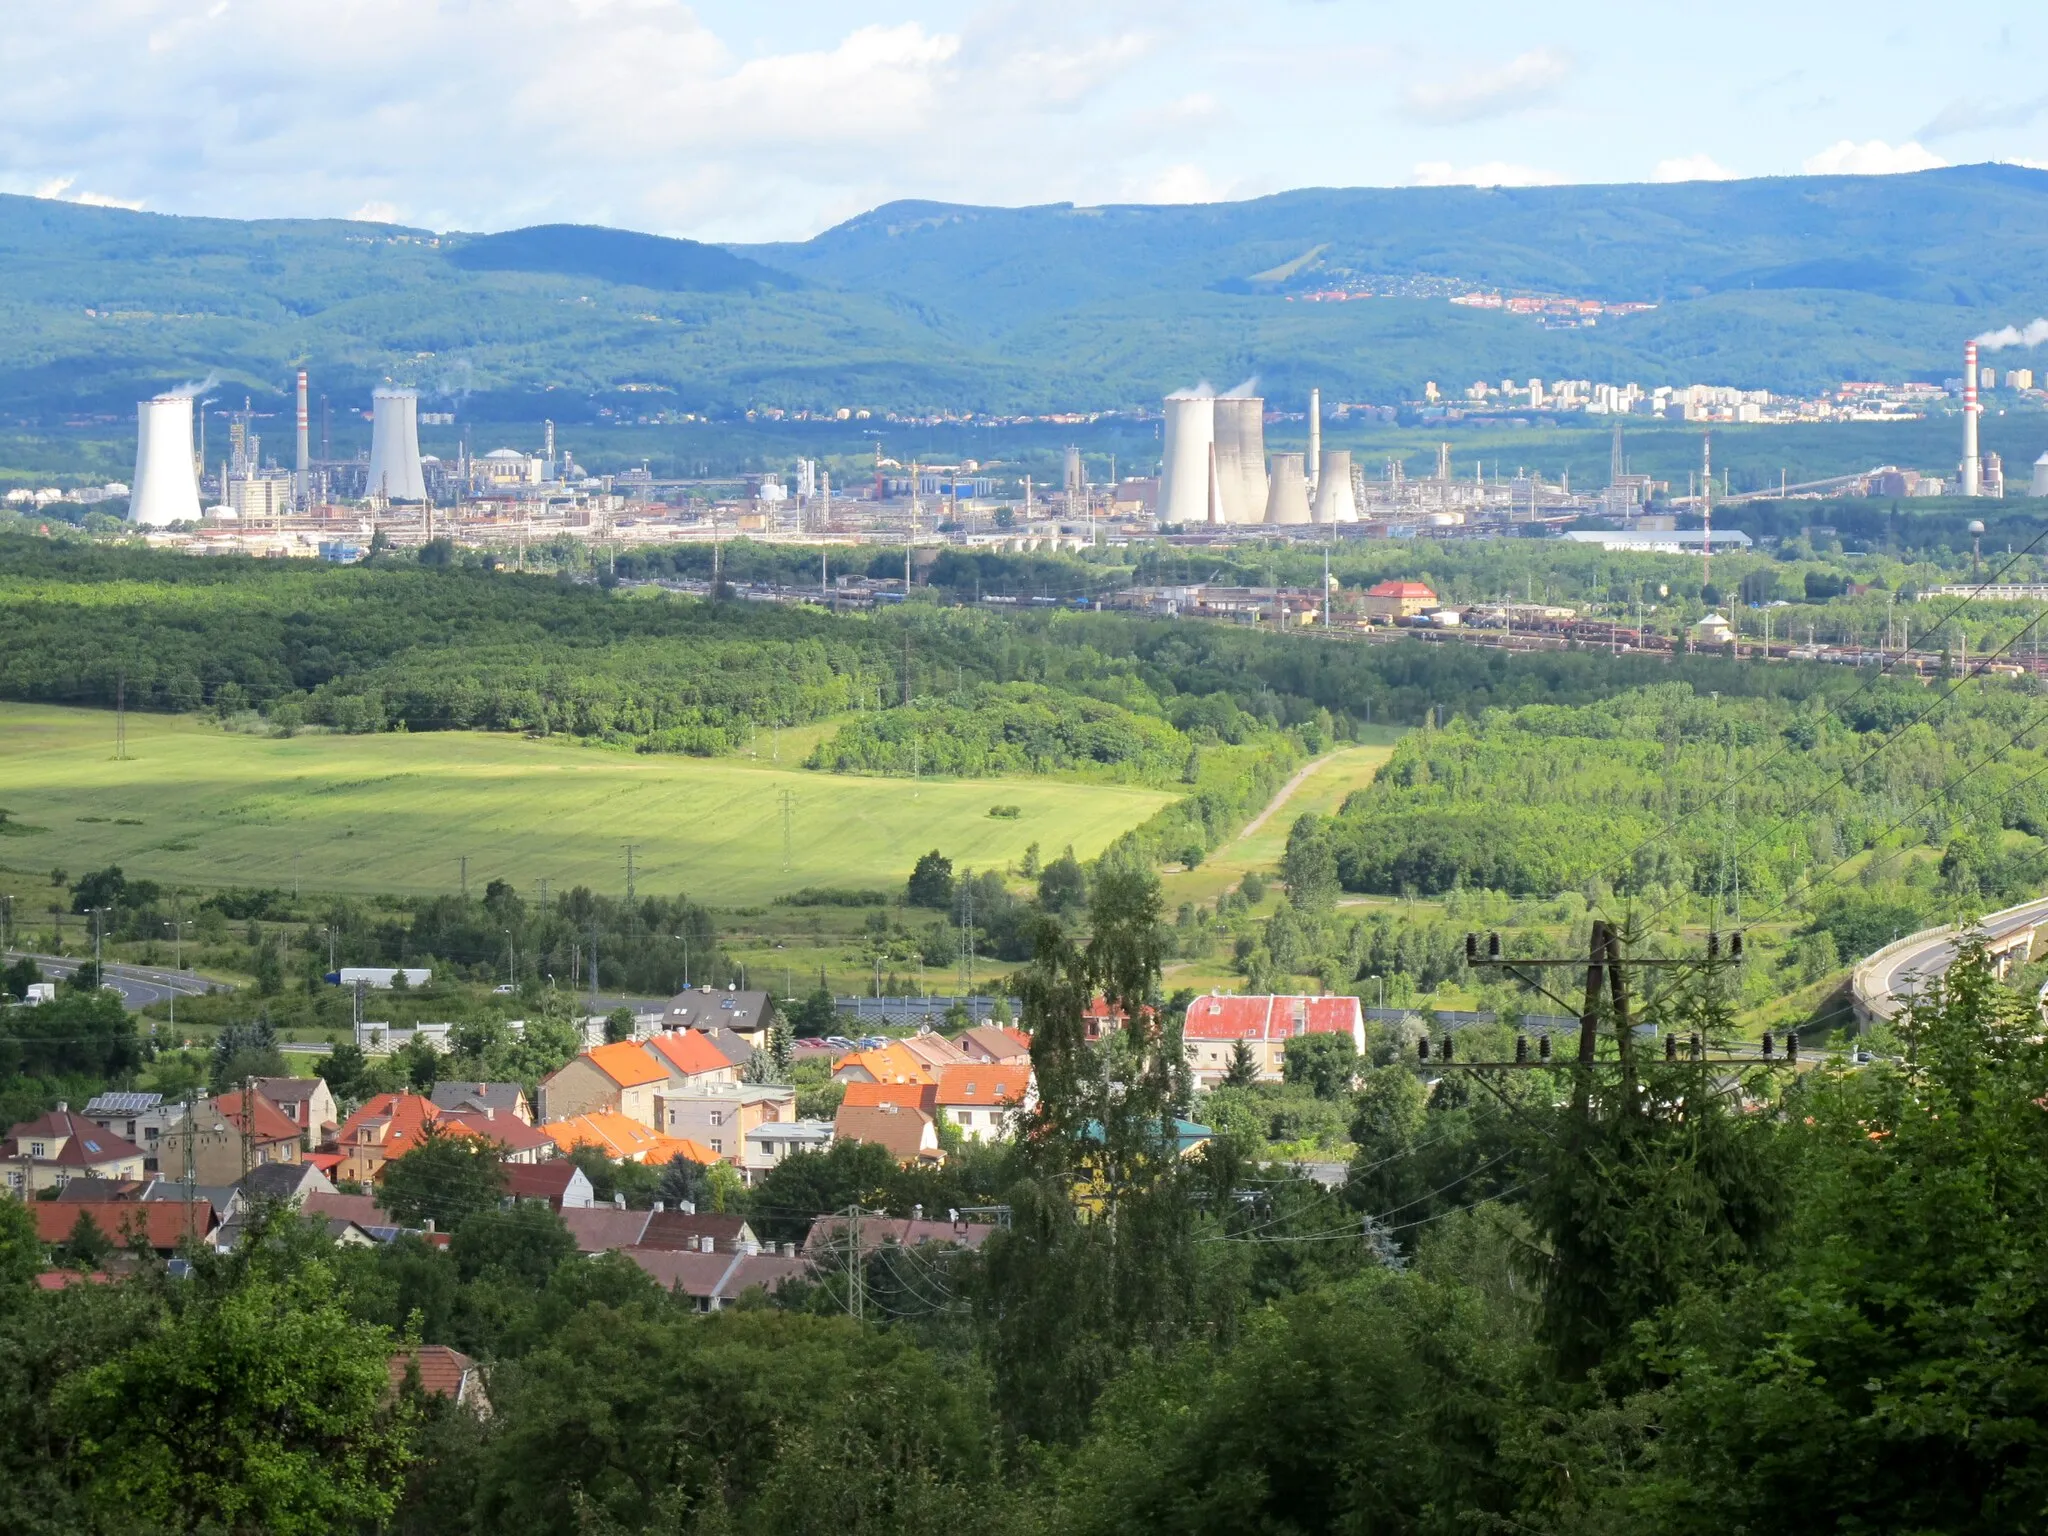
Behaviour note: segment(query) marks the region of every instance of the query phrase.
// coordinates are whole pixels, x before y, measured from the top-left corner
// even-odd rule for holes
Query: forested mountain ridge
[[[222,390],[277,402],[293,368],[309,360],[337,402],[392,377],[474,417],[679,412],[733,415],[748,408],[1023,411],[1133,407],[1203,376],[1223,385],[1256,375],[1269,393],[1394,403],[1424,382],[1527,374],[1812,389],[1852,377],[1942,377],[1967,334],[2048,310],[2048,173],[1990,164],[1899,176],[1548,188],[1305,189],[1234,204],[999,209],[912,202],[889,204],[803,242],[723,248],[623,231],[561,225],[480,237],[330,219],[231,222],[0,196],[0,412],[47,421],[75,412],[122,413],[143,394],[216,376]],[[1589,329],[1546,330],[1527,317],[1449,305],[1447,295],[1463,287],[1660,305]],[[1346,303],[1296,302],[1329,287],[1400,295]]]

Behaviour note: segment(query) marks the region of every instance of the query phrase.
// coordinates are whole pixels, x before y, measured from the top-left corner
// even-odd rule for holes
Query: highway
[[[181,997],[202,996],[219,986],[189,973],[168,968],[146,967],[109,963],[104,967],[104,985],[120,993],[127,1007],[137,1011],[149,1005],[166,1001],[174,995]],[[83,961],[79,958],[33,954],[28,957],[34,960],[46,979],[57,979],[71,976]],[[7,951],[4,957],[9,963],[18,958],[19,952]]]
[[[1945,971],[1957,952],[1957,934],[1952,928],[1939,928],[1912,935],[1880,951],[1857,967],[1857,992],[1870,1012],[1888,1019],[1899,1010],[1891,998],[1916,994],[1927,980]],[[1989,915],[1982,929],[1994,945],[2004,935],[2048,922],[2048,897]]]

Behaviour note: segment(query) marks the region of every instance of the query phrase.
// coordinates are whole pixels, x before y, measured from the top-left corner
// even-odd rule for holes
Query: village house
[[[234,1092],[198,1102],[163,1134],[159,1156],[159,1172],[168,1179],[212,1185],[234,1184],[248,1170],[271,1163],[297,1163],[303,1160],[300,1129],[252,1086],[248,1093]]]
[[[329,1138],[339,1119],[338,1106],[327,1084],[322,1078],[268,1077],[254,1079],[254,1088],[299,1129],[302,1150],[310,1151]]]
[[[729,1082],[709,1082],[693,1088],[665,1093],[659,1098],[660,1132],[667,1137],[694,1142],[708,1149],[716,1159],[741,1163],[748,1133],[758,1126],[795,1117],[795,1089],[784,1085]]]
[[[868,1142],[883,1146],[901,1165],[936,1165],[944,1161],[933,1117],[917,1107],[889,1104],[865,1107],[841,1105],[834,1122],[835,1141]]]
[[[655,1128],[655,1092],[670,1078],[667,1068],[639,1043],[621,1042],[589,1048],[541,1081],[538,1093],[540,1118],[544,1124],[598,1111],[619,1114],[651,1129]]]
[[[1030,1040],[1020,1032],[1000,1025],[984,1024],[968,1028],[955,1041],[957,1048],[970,1060],[1007,1064],[1028,1062],[1030,1058]]]
[[[1335,1033],[1349,1036],[1358,1054],[1365,1052],[1364,1018],[1360,999],[1347,995],[1237,995],[1211,994],[1196,998],[1188,1007],[1183,1026],[1184,1047],[1198,1088],[1215,1088],[1229,1070],[1240,1042],[1247,1046],[1259,1081],[1282,1081],[1287,1042],[1311,1034]]]
[[[979,1061],[940,1067],[934,1097],[935,1105],[968,1141],[981,1142],[1004,1139],[1018,1111],[1028,1112],[1035,1104],[1031,1067],[1027,1064],[1001,1064]]]
[[[143,1149],[145,1172],[157,1173],[159,1144],[165,1129],[183,1115],[185,1106],[181,1100],[167,1101],[161,1093],[134,1091],[111,1091],[97,1095],[87,1103],[83,1112],[85,1118]]]
[[[33,1199],[45,1189],[60,1189],[74,1177],[132,1181],[145,1175],[143,1150],[82,1115],[73,1113],[62,1101],[54,1111],[13,1126],[0,1146],[0,1166],[4,1166],[6,1187],[17,1199]]]
[[[340,1182],[368,1186],[380,1178],[386,1165],[417,1146],[427,1127],[442,1117],[430,1100],[414,1094],[389,1093],[372,1096],[342,1123],[335,1146],[342,1157],[335,1175]]]
[[[521,1085],[517,1083],[449,1081],[437,1083],[430,1094],[431,1103],[445,1112],[487,1112],[509,1116],[529,1125],[534,1123],[533,1110]]]

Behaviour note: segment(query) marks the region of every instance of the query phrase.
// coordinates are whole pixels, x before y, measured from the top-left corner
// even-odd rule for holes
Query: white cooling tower
[[[129,514],[131,523],[155,527],[200,520],[201,511],[193,444],[194,402],[190,395],[162,395],[138,404],[138,443]]]
[[[1263,436],[1263,398],[1224,395],[1214,401],[1214,425],[1218,476],[1225,523],[1255,525],[1263,519],[1268,493]]]
[[[372,442],[366,491],[369,496],[398,501],[423,501],[427,500],[417,436],[417,394],[412,390],[378,389],[373,394]]]
[[[1169,396],[1165,401],[1164,469],[1158,504],[1161,523],[1188,524],[1208,521],[1209,469],[1214,444],[1215,402],[1212,396]]]
[[[2033,464],[2029,495],[2038,498],[2048,497],[2048,452],[2044,452]]]
[[[1305,455],[1301,453],[1283,452],[1273,454],[1269,493],[1264,519],[1268,525],[1304,525],[1312,521],[1304,474]]]
[[[1327,450],[1322,453],[1314,503],[1314,521],[1319,524],[1356,523],[1359,519],[1353,492],[1351,454],[1350,450]]]

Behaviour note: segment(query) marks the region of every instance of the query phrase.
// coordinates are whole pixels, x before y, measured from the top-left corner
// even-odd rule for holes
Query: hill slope
[[[1895,177],[1525,189],[1303,190],[1230,205],[1000,208],[893,203],[801,243],[726,248],[569,225],[474,237],[341,221],[229,222],[0,197],[0,412],[42,419],[73,412],[125,413],[134,399],[181,380],[220,375],[223,391],[274,399],[293,365],[310,358],[337,399],[391,376],[462,404],[470,416],[547,413],[571,421],[609,401],[649,410],[730,412],[754,404],[1031,411],[1138,404],[1191,380],[1260,377],[1268,393],[1392,401],[1430,379],[1580,376],[1810,388],[1851,377],[1944,376],[1968,333],[2048,310],[2048,172],[1984,165]],[[1659,305],[1656,310],[1570,331],[1445,302],[1461,286]],[[1331,287],[1410,295],[1342,303],[1303,301]]]

